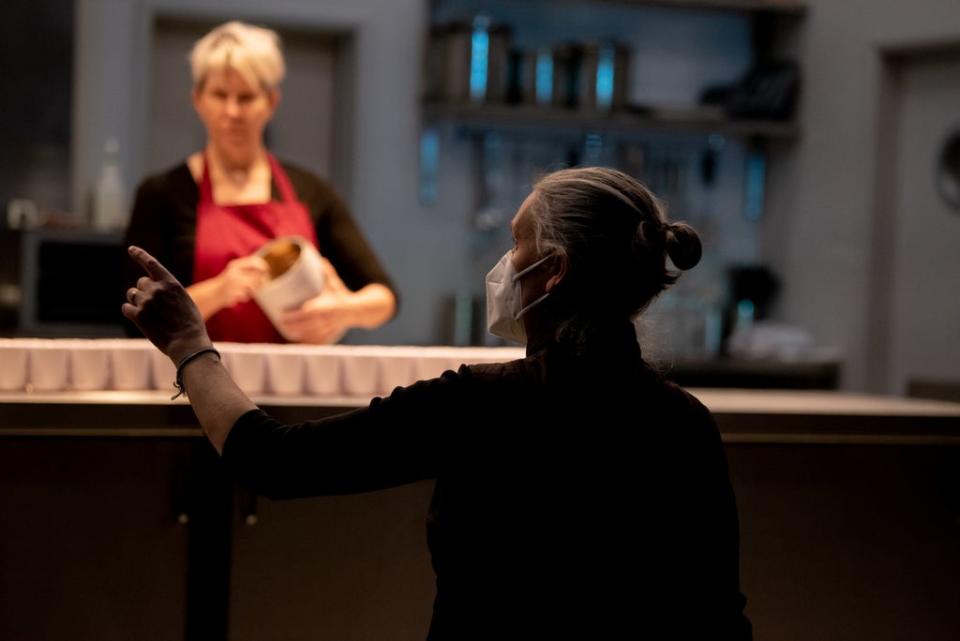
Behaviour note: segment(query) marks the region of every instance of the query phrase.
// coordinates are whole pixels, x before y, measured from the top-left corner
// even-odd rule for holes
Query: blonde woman
[[[270,239],[297,234],[315,243],[324,257],[329,285],[322,294],[285,314],[282,333],[304,343],[331,343],[351,327],[376,328],[394,316],[398,300],[392,283],[344,204],[326,182],[304,170],[276,159],[264,146],[263,132],[280,102],[280,85],[286,71],[277,35],[271,30],[234,21],[217,27],[197,42],[189,56],[193,80],[192,103],[207,132],[207,145],[167,172],[147,178],[138,189],[126,240],[148,250],[171,269],[197,305],[212,340],[246,342],[281,342],[285,340],[250,297],[267,276],[267,264],[252,254]]]

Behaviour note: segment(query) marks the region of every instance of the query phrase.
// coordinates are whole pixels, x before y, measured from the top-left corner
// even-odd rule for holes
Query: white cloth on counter
[[[744,327],[737,327],[729,339],[728,348],[729,354],[734,357],[746,360],[775,360],[785,362],[818,362],[839,360],[841,354],[837,348],[817,345],[811,333],[800,327],[768,321],[760,321]]]
[[[255,395],[353,397],[368,397],[390,393],[395,387],[411,384],[417,380],[439,376],[443,371],[467,364],[507,361],[525,357],[523,348],[378,346],[335,345],[331,346],[219,343],[217,347],[230,374],[245,392]],[[24,339],[0,339],[0,391],[137,390],[157,389],[174,391],[175,366],[145,339]]]

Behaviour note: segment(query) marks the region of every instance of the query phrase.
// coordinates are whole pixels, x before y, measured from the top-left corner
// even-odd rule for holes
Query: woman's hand
[[[305,302],[299,309],[285,312],[280,322],[284,334],[296,342],[316,344],[329,344],[335,342],[351,327],[355,324],[355,311],[352,303],[354,294],[343,283],[332,264],[325,258],[321,258],[325,277],[324,289],[321,294]]]
[[[136,286],[127,290],[127,301],[122,307],[123,315],[133,322],[153,344],[176,363],[185,356],[203,347],[211,345],[203,320],[197,307],[183,287],[172,274],[151,255],[139,247],[131,246],[128,250],[129,254],[148,274],[137,281]]]
[[[202,317],[196,305],[181,284],[151,255],[139,247],[132,246],[128,250],[129,254],[149,274],[137,280],[137,285],[127,291],[127,302],[122,307],[123,315],[134,322],[147,338],[176,363],[200,349],[211,346]],[[257,407],[237,386],[217,359],[195,359],[183,373],[183,383],[189,391],[189,399],[200,423],[214,447],[221,453],[228,434],[239,417]]]
[[[254,291],[260,287],[268,280],[269,268],[266,262],[258,256],[252,255],[231,260],[220,274],[216,277],[217,283],[218,308],[228,308],[234,305],[250,300]]]

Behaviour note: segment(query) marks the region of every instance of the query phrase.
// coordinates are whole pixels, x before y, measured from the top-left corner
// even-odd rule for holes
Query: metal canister
[[[582,109],[590,111],[607,112],[623,109],[627,103],[628,95],[630,50],[626,47],[614,42],[592,42],[584,45],[582,51],[578,106]]]
[[[471,22],[456,22],[434,27],[431,31],[427,50],[425,95],[427,99],[451,103],[499,103],[506,100],[510,31],[507,26],[495,23],[486,16],[479,16]]]

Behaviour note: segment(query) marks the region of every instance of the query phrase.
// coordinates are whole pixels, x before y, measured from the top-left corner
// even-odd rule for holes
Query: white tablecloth
[[[387,394],[393,389],[422,379],[436,377],[449,368],[455,370],[462,364],[510,361],[524,356],[523,348],[474,348],[387,346],[321,346],[221,343],[216,345],[223,356],[225,366],[242,389],[249,394],[342,396],[359,397]],[[174,365],[147,341],[142,339],[0,339],[0,391],[126,390],[173,389]]]

